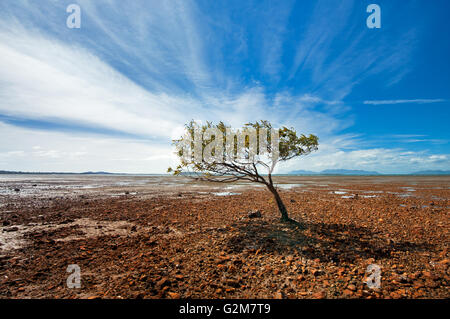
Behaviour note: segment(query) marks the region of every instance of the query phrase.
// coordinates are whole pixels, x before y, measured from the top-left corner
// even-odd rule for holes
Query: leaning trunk
[[[286,208],[278,192],[274,186],[269,184],[268,187],[275,199],[279,210],[281,214],[281,219],[284,221],[289,221],[290,219]]]

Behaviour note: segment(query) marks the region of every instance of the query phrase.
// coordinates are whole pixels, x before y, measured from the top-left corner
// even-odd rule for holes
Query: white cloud
[[[27,34],[13,35],[0,32],[0,80],[2,84],[0,91],[2,99],[0,110],[3,115],[35,119],[50,119],[73,122],[82,125],[92,126],[148,136],[167,137],[174,123],[181,121],[183,114],[181,110],[191,104],[192,100],[148,92],[82,48],[75,48],[47,38]]]
[[[116,172],[165,172],[171,139],[179,136],[184,123],[195,118],[214,121],[222,120],[237,128],[247,122],[266,118],[276,126],[285,125],[294,126],[301,132],[329,136],[352,123],[348,120],[337,120],[332,113],[314,111],[314,103],[325,103],[322,99],[309,95],[293,96],[288,93],[280,93],[271,98],[260,87],[248,88],[234,94],[225,93],[219,90],[205,94],[200,98],[167,93],[155,93],[144,89],[85,49],[64,44],[56,39],[21,31],[14,34],[0,32],[0,80],[2,84],[0,92],[3,102],[0,106],[0,113],[15,118],[41,120],[81,127],[80,132],[85,127],[114,130],[129,134],[153,138],[144,146],[142,141],[132,141],[95,136],[87,137],[82,133],[59,133],[16,128],[2,123],[2,137],[10,135],[15,147],[23,149],[5,150],[6,145],[2,145],[1,165],[6,169],[45,171],[65,171],[108,170]],[[25,152],[26,156],[6,157],[12,151]],[[156,146],[155,138],[165,147]],[[159,152],[160,148],[164,150],[163,156]],[[21,133],[12,136],[11,132]]]
[[[336,120],[332,114],[314,111],[310,103],[318,102],[325,103],[320,98],[309,95],[293,96],[287,93],[276,94],[274,98],[269,98],[261,87],[243,89],[233,94],[217,89],[205,93],[200,97],[181,95],[171,92],[157,93],[148,91],[114,69],[84,48],[62,43],[55,39],[17,29],[14,33],[0,32],[0,80],[2,84],[0,92],[3,102],[0,106],[0,113],[11,117],[69,123],[76,126],[88,126],[101,129],[115,130],[130,134],[168,139],[172,136],[173,130],[193,118],[200,118],[217,121],[222,120],[234,126],[240,126],[246,122],[261,119],[267,119],[279,125],[287,123],[315,133],[330,134],[338,129],[349,125],[349,121]],[[315,123],[324,122],[329,124],[325,127]]]
[[[2,123],[0,123],[0,136],[2,136],[2,142],[0,146],[0,164],[2,170],[41,171],[77,172],[90,171],[102,171],[134,173],[161,173],[166,171],[167,167],[176,163],[176,158],[170,144],[152,144],[143,140],[119,139],[94,135],[75,136],[71,134],[20,128]],[[39,148],[34,147],[38,144]]]
[[[307,156],[295,159],[290,162],[284,163],[280,166],[277,172],[284,173],[299,169],[315,171],[317,172],[326,169],[356,169],[372,171],[376,171],[389,174],[408,173],[423,170],[447,170],[450,165],[450,154],[431,155],[425,151],[421,151],[415,152],[397,148],[392,149],[382,148],[362,149],[346,150],[341,148],[341,142],[336,143],[336,140],[329,140],[319,145],[319,151],[311,154]],[[351,145],[353,138],[344,139],[348,145]],[[359,144],[355,141],[355,145]]]
[[[441,99],[400,99],[396,100],[367,100],[363,102],[364,104],[371,105],[384,105],[403,104],[422,104],[435,103],[444,102],[447,100]]]

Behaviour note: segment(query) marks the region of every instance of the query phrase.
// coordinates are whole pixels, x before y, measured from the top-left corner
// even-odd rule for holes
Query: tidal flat
[[[227,184],[199,182],[187,177],[132,175],[0,175],[0,298],[450,298],[449,246],[450,176],[277,176],[275,180],[291,217],[298,221],[297,225],[281,223],[273,197],[263,185],[244,183]],[[381,284],[376,290],[367,285],[367,267],[374,264],[381,268]],[[69,288],[67,267],[74,264],[80,267],[81,288]]]

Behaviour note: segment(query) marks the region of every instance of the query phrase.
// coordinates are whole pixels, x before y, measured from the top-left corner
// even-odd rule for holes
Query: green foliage
[[[271,163],[263,162],[260,157],[254,158],[249,162],[244,163],[234,160],[234,156],[237,152],[237,140],[234,139],[233,154],[227,154],[226,146],[227,140],[227,128],[231,128],[222,122],[215,124],[211,122],[201,125],[192,120],[184,126],[188,134],[173,141],[173,143],[176,148],[180,163],[176,168],[169,168],[167,172],[176,175],[182,174],[185,170],[200,173],[202,173],[204,177],[233,175],[242,177],[251,175],[255,176],[259,175],[255,165],[262,165],[269,169],[269,175],[276,163]],[[216,128],[221,132],[223,141],[223,148],[222,161],[215,161],[212,163],[208,163],[203,160],[197,162],[193,160],[189,160],[190,156],[183,156],[183,145],[190,142],[191,150],[194,150],[194,132],[197,131],[203,134],[208,128]],[[279,154],[276,161],[286,161],[295,157],[308,154],[318,149],[318,137],[311,134],[307,136],[302,133],[299,137],[294,128],[283,127],[278,130],[279,138]],[[273,127],[268,121],[263,120],[253,123],[247,123],[244,127],[256,129],[257,144],[259,145],[260,130],[267,129],[267,154],[269,155],[273,153],[271,142],[272,136],[271,131]],[[212,135],[210,139],[202,140],[202,152],[208,144],[212,142],[216,137]],[[245,149],[248,150],[250,143],[247,135],[244,144]],[[212,153],[214,155],[217,150],[214,149]]]

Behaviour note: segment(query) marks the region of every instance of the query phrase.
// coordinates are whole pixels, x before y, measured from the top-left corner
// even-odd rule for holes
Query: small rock
[[[394,291],[390,293],[390,297],[394,299],[397,299],[401,298],[401,294],[397,291]]]
[[[348,296],[354,295],[353,294],[354,292],[352,290],[348,289],[344,289],[343,293]]]
[[[170,284],[171,284],[169,279],[165,277],[163,278],[156,283],[156,286],[161,289],[162,288],[164,288],[166,286],[170,286]]]
[[[439,283],[436,281],[429,279],[425,281],[425,286],[431,288],[435,288],[439,286]]]
[[[261,218],[262,216],[261,212],[258,210],[254,210],[252,211],[248,214],[248,218]]]
[[[317,299],[322,299],[326,298],[326,293],[323,291],[319,291],[321,292],[314,293],[312,296],[312,298]]]
[[[231,259],[230,256],[217,256],[219,257],[216,261],[217,264],[221,264],[226,262],[230,260]]]
[[[348,289],[352,291],[356,291],[356,286],[352,284],[351,284],[347,286],[347,290]]]
[[[180,299],[180,294],[175,292],[168,292],[168,296],[169,295],[171,299]]]
[[[416,289],[424,288],[425,286],[423,282],[419,281],[418,281],[413,284],[413,288]]]
[[[233,259],[233,264],[237,266],[244,264],[243,263],[243,261],[239,259],[235,259],[234,261]]]
[[[312,274],[317,277],[318,276],[322,275],[324,273],[320,270],[315,269],[315,270],[312,271]]]
[[[447,259],[444,259],[438,262],[439,263],[445,265],[446,265],[450,264],[450,259],[446,258]]]
[[[402,283],[408,283],[412,281],[408,278],[407,274],[403,274],[399,276],[399,281]]]
[[[227,281],[226,279],[226,284],[230,286],[230,287],[239,288],[240,286],[240,281],[238,280],[232,279],[228,279]]]
[[[422,276],[425,278],[433,280],[436,279],[435,275],[428,271],[422,271]]]
[[[90,300],[96,300],[101,299],[101,297],[96,295],[92,296],[91,296],[86,299]]]

